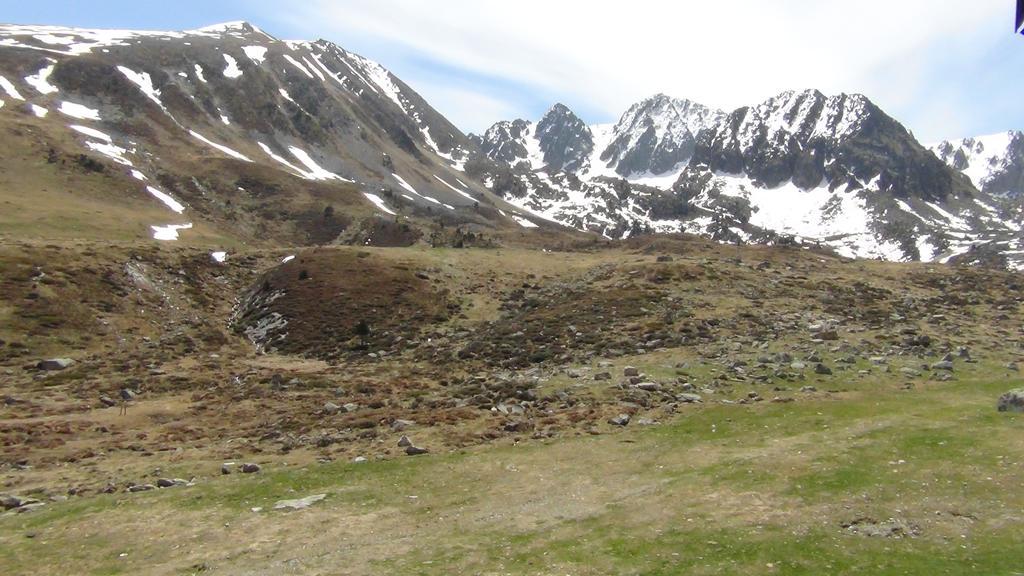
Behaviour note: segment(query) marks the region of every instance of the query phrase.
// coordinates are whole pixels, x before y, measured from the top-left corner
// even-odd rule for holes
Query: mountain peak
[[[219,23],[205,26],[188,32],[213,33],[255,34],[261,34],[272,38],[270,35],[258,27],[247,21],[239,20]]]

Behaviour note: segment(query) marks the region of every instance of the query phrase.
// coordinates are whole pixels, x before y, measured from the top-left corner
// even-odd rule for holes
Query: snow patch
[[[391,215],[397,215],[397,213],[388,208],[384,202],[380,197],[375,194],[367,192],[364,192],[363,195],[374,204],[381,210]]]
[[[455,192],[473,202],[477,202],[477,199],[472,196],[466,192],[459,189],[444,180],[438,176],[434,174],[434,178]]]
[[[49,110],[43,107],[39,106],[33,103],[31,106],[32,113],[39,118],[44,118],[48,115]]]
[[[216,251],[211,253],[211,257],[215,262],[220,263],[224,263],[227,258],[227,252],[221,251]]]
[[[127,79],[133,83],[150,99],[157,104],[160,108],[165,109],[160,99],[160,91],[154,87],[150,74],[143,72],[136,72],[124,66],[118,66],[117,68]]]
[[[538,228],[538,225],[523,217],[516,215],[510,217],[515,221],[521,226],[525,228]]]
[[[268,51],[268,48],[263,46],[244,46],[242,49],[246,56],[256,64],[261,65],[266,59],[266,55]]]
[[[7,94],[11,98],[17,100],[24,101],[25,99],[18,91],[16,87],[8,80],[4,77],[0,75],[0,86]]]
[[[189,130],[190,135],[197,139],[214,148],[234,158],[247,162],[253,162],[248,157],[228,147],[211,141],[200,134],[192,130]]]
[[[191,229],[194,226],[190,223],[187,224],[179,225],[151,226],[153,233],[153,238],[162,241],[174,241],[179,239],[179,231]]]
[[[233,79],[243,76],[243,71],[238,66],[237,60],[228,54],[222,54],[227,64],[227,66],[223,73],[225,77]]]
[[[168,194],[152,186],[147,186],[147,191],[162,202],[173,211],[179,214],[183,213],[185,207]]]
[[[67,116],[82,120],[93,120],[97,121],[101,119],[99,111],[94,109],[89,108],[83,105],[65,101],[61,101],[58,111]]]
[[[52,64],[42,69],[35,75],[26,77],[25,81],[43,95],[48,95],[59,91],[57,87],[49,83],[48,80],[55,68],[56,64]]]
[[[285,58],[285,59],[309,78],[314,79],[313,75],[302,63],[298,61],[290,55],[286,54],[282,56]]]

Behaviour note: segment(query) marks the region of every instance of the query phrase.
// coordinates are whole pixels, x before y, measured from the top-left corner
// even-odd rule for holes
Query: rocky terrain
[[[504,121],[480,137],[463,135],[399,80],[375,63],[327,42],[284,42],[244,22],[185,32],[133,32],[0,26],[0,285],[0,563],[7,574],[875,573],[1011,573],[1019,568],[1023,498],[1020,494],[1024,279],[1013,268],[1020,134],[924,147],[864,97],[790,93],[732,114],[660,95],[637,104],[614,126],[590,126],[560,105],[538,122]],[[805,228],[790,231],[788,215],[799,204]]]

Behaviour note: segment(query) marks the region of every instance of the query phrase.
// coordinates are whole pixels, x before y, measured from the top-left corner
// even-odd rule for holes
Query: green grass
[[[330,567],[349,561],[354,573],[419,574],[483,573],[538,574],[1016,574],[1024,549],[1024,526],[1017,520],[1024,505],[1017,471],[1024,460],[1020,415],[995,413],[994,398],[1022,381],[1005,381],[995,365],[969,367],[954,383],[920,383],[912,390],[899,390],[885,375],[832,381],[851,390],[836,396],[818,395],[787,404],[687,406],[665,425],[516,446],[500,445],[447,454],[357,464],[339,463],[204,479],[196,487],[133,495],[110,495],[51,505],[36,513],[0,518],[0,559],[12,574],[58,572],[71,564],[90,574],[143,573],[187,573],[200,557],[215,573],[237,573],[297,556],[311,572],[333,573]],[[896,516],[922,529],[917,537],[901,539],[870,538],[845,532],[840,524],[865,516],[881,520]],[[153,540],[134,532],[129,524],[148,514],[194,524],[170,530],[166,538]],[[246,551],[247,540],[216,529],[226,524],[294,543],[269,547],[261,556]],[[267,511],[276,500],[327,492],[329,499],[299,514]],[[197,533],[217,544],[181,557],[174,550],[195,540]]]

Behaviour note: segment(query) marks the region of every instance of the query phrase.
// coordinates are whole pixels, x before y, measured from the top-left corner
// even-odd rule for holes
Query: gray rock
[[[804,386],[799,390],[802,392],[806,393],[810,393],[817,392],[817,388],[814,386]]]
[[[899,370],[904,375],[910,377],[917,377],[921,376],[921,372],[915,368],[909,367],[904,367]]]
[[[365,463],[369,460],[366,457],[362,456],[358,456],[352,459],[352,463],[360,464],[361,463]]]
[[[410,456],[426,454],[430,451],[425,448],[419,447],[412,445],[405,447],[405,453]]]
[[[827,366],[820,362],[815,365],[815,373],[821,375],[832,375],[833,373],[831,369]]]
[[[661,388],[660,384],[653,382],[642,382],[635,385],[636,388],[642,390],[651,392],[660,390]]]
[[[793,362],[790,364],[790,368],[794,370],[802,370],[806,369],[806,364],[802,362],[796,361],[798,362]]]
[[[156,486],[160,488],[166,488],[180,486],[186,486],[190,483],[186,480],[178,478],[175,479],[161,478],[157,480]]]
[[[632,418],[627,414],[619,414],[618,416],[611,418],[608,422],[613,425],[618,426],[627,426]]]
[[[407,436],[403,435],[398,442],[397,446],[402,447],[410,447],[413,445],[411,441]]]
[[[296,510],[301,510],[309,507],[314,504],[323,500],[326,498],[326,494],[318,494],[299,499],[287,500],[281,500],[276,502],[273,507],[274,510],[283,510],[287,509]]]
[[[45,371],[59,371],[67,369],[74,364],[74,360],[67,358],[55,358],[51,359],[43,360],[36,364],[37,369]]]
[[[323,412],[327,414],[335,414],[341,411],[342,407],[332,402],[329,401],[324,404],[323,408]]]
[[[258,464],[252,463],[243,463],[241,467],[241,472],[248,474],[260,472],[261,468]]]
[[[234,465],[234,463],[230,462],[228,463],[223,463],[221,467],[221,475],[228,475],[232,473]]]
[[[954,365],[952,361],[948,360],[942,360],[932,365],[931,367],[933,370],[937,370],[954,371]]]
[[[1012,390],[1002,395],[998,400],[997,409],[1000,412],[1024,412],[1024,388]]]
[[[607,381],[611,380],[612,376],[610,372],[602,372],[594,375],[594,381]]]
[[[639,371],[636,367],[630,366],[624,367],[623,373],[624,377],[636,377],[640,375]]]
[[[99,398],[100,403],[107,407],[112,407],[116,405],[116,401],[109,397],[104,395]]]
[[[393,431],[403,431],[414,426],[416,422],[409,420],[397,419],[391,423],[391,427]]]
[[[676,396],[677,400],[684,403],[702,403],[702,398],[700,395],[692,393],[683,393]]]
[[[0,495],[0,505],[6,510],[15,509],[20,507],[24,505],[24,500],[18,497],[11,495]]]
[[[129,492],[134,493],[154,490],[158,487],[152,484],[138,484],[127,487]]]
[[[347,403],[342,406],[345,412],[354,412],[358,410],[359,410],[360,406],[358,404],[354,403]]]

